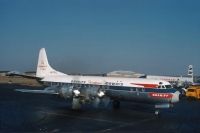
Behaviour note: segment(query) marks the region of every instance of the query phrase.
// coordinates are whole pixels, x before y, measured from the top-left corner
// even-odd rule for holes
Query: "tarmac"
[[[153,106],[140,104],[136,103],[130,103],[122,102],[120,110],[113,110],[110,104],[107,108],[103,107],[95,108],[89,105],[85,105],[80,111],[75,111],[71,109],[71,102],[63,99],[56,96],[40,94],[34,94],[24,93],[13,91],[16,89],[41,89],[44,87],[34,87],[21,85],[9,84],[0,84],[0,132],[50,132],[54,133],[59,132],[95,132],[99,133],[122,132],[145,133],[200,133],[200,101],[188,101],[185,97],[171,109],[167,109],[161,110],[161,116],[157,118],[154,114],[154,110]]]

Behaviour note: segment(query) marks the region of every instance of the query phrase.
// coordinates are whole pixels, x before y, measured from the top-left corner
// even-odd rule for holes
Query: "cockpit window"
[[[170,85],[165,85],[166,88],[172,88],[172,86]]]
[[[172,86],[170,85],[160,85],[156,88],[164,89],[168,88],[172,88]]]

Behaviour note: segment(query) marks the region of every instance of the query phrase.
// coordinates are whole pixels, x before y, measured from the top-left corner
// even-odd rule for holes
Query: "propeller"
[[[73,97],[72,104],[72,109],[77,110],[81,108],[81,104],[79,98]]]
[[[96,97],[93,101],[93,107],[98,108],[101,101],[102,100],[98,97]]]
[[[106,96],[105,95],[102,99],[102,102],[105,108],[106,107],[108,106],[110,102],[110,98]]]
[[[104,91],[100,90],[98,91],[100,92],[98,92],[96,97],[94,98],[93,102],[93,106],[96,108],[98,108],[101,103],[106,107],[107,107],[110,102],[110,98],[106,96]]]
[[[100,90],[97,94],[99,96],[97,97],[101,97],[100,98],[104,96],[106,94],[104,92]]]
[[[73,90],[74,96],[76,97],[80,96],[80,91],[78,89],[74,89],[76,90]]]

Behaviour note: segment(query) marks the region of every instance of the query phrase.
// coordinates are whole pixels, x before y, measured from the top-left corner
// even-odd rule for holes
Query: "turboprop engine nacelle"
[[[66,99],[71,98],[74,96],[79,96],[80,93],[79,90],[74,89],[74,87],[73,86],[69,86],[63,85],[60,90],[59,93],[60,95]]]
[[[99,97],[100,98],[104,96],[106,94],[103,92],[104,91],[97,87],[90,87],[86,89],[86,94],[89,96],[95,97]]]

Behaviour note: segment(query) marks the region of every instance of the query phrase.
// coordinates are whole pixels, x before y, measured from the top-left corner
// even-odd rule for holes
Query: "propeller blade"
[[[110,102],[110,98],[105,96],[105,97],[102,98],[102,102],[106,108],[108,106]]]
[[[72,109],[77,110],[81,108],[81,104],[79,98],[75,98],[74,96],[72,103]]]
[[[96,97],[93,101],[93,105],[95,108],[99,108],[98,107],[101,101],[100,98]]]

